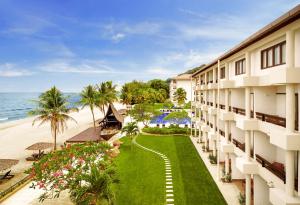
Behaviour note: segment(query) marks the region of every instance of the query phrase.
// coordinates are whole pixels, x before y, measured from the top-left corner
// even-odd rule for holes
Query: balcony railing
[[[271,172],[279,178],[285,183],[285,174],[284,165],[280,163],[276,162],[271,163],[262,157],[260,155],[256,154],[256,161],[260,163],[260,164]]]
[[[286,118],[275,115],[266,114],[264,113],[256,112],[256,118],[259,120],[271,123],[282,127],[286,127]],[[296,117],[295,124],[295,130],[298,130],[298,120]]]
[[[245,143],[242,143],[235,139],[233,139],[233,144],[240,149],[245,152]]]
[[[221,136],[225,137],[225,132],[224,131],[220,129],[219,132]],[[229,141],[231,141],[231,132],[229,135]]]

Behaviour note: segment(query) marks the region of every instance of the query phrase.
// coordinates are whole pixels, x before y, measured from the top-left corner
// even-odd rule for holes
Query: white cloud
[[[101,27],[101,34],[103,38],[112,40],[113,42],[117,43],[124,39],[125,37],[133,35],[153,35],[158,34],[161,30],[162,26],[161,23],[157,22],[142,21],[134,24],[130,24],[126,22],[112,22],[104,24]]]
[[[68,59],[64,60],[60,59],[58,60],[53,60],[49,62],[42,64],[38,66],[40,70],[47,72],[58,73],[67,73],[88,74],[119,74],[130,73],[128,72],[120,71],[115,69],[110,66],[106,62],[99,60],[86,60],[74,59],[72,60]]]
[[[113,42],[117,43],[121,41],[121,40],[125,38],[125,34],[121,33],[116,33],[118,34],[113,35],[111,38]]]
[[[17,68],[17,66],[13,64],[7,63],[0,65],[0,77],[17,77],[33,75],[34,73],[28,70],[24,69]]]
[[[153,75],[159,75],[160,78],[162,74],[162,76],[168,76],[176,74],[176,72],[173,72],[175,71],[170,69],[158,67],[153,67],[148,69],[147,68],[146,72]]]

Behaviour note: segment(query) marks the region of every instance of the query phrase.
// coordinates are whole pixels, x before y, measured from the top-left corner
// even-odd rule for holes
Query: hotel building
[[[191,80],[192,74],[183,74],[176,76],[172,78],[171,77],[170,88],[170,99],[173,104],[177,105],[177,103],[175,99],[174,98],[174,94],[178,88],[181,88],[185,90],[186,92],[186,102],[188,102],[192,101],[192,91]]]
[[[263,205],[289,205],[300,204],[300,181],[300,135],[299,131],[300,89],[300,5],[288,12],[260,30],[192,75],[194,96],[192,103],[192,110],[195,114],[192,119],[193,123],[192,136],[198,138],[198,146],[206,147],[203,152],[208,152],[217,157],[218,173],[222,176],[228,177],[229,181],[239,180],[243,182],[243,192],[245,196],[246,204]]]

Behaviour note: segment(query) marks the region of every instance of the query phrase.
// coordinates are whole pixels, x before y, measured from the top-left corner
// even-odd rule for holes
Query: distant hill
[[[206,65],[204,64],[202,64],[202,65],[191,69],[186,71],[186,72],[180,74],[180,75],[185,74],[192,74],[201,69]]]

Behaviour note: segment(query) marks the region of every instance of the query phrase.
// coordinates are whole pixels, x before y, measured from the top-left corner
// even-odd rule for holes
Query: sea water
[[[0,93],[0,123],[1,123],[14,120],[22,119],[28,117],[28,112],[36,108],[36,104],[33,100],[37,100],[40,94],[41,93]],[[78,93],[65,93],[64,95],[67,97],[70,104],[70,106],[78,106],[77,102],[78,102],[80,98]]]

